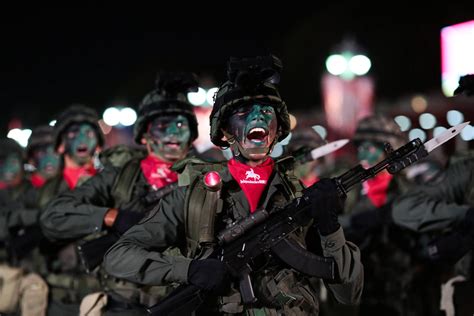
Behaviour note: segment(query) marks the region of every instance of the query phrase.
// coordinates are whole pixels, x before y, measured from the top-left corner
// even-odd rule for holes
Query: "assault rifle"
[[[295,199],[282,208],[275,208],[271,210],[260,209],[247,217],[237,221],[217,235],[217,245],[209,256],[225,262],[231,275],[239,281],[241,295],[243,304],[250,305],[257,301],[253,291],[250,276],[253,264],[263,255],[276,257],[294,269],[307,275],[337,281],[337,268],[333,258],[321,257],[307,251],[291,241],[287,236],[309,223],[312,219],[308,211],[311,204],[308,192],[314,189],[317,183],[303,190],[303,195]],[[418,138],[395,150],[387,143],[385,149],[387,158],[370,168],[366,169],[358,165],[338,177],[333,178],[340,196],[344,197],[348,191],[356,185],[373,177],[384,170],[392,174],[397,173],[426,156],[433,150],[459,133],[470,122],[466,122],[449,129],[424,144]],[[152,315],[190,315],[204,303],[210,294],[193,285],[183,284],[170,293],[166,298],[147,310]]]

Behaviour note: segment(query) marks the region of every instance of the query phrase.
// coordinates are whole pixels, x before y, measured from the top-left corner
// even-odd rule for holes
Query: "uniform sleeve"
[[[113,206],[113,199],[111,195],[111,191],[116,177],[119,170],[113,167],[108,167],[72,191],[66,191],[48,203],[41,215],[40,222],[44,234],[51,240],[72,239],[79,238],[101,230],[104,216],[108,209]]]
[[[184,207],[185,189],[181,187],[160,200],[158,205],[146,218],[126,232],[105,254],[104,261],[106,271],[112,275],[137,283],[148,285],[162,285],[172,282],[185,283],[187,279],[187,272],[191,259],[167,255],[165,251],[168,247],[177,247],[182,248],[186,240],[184,228]]]
[[[398,225],[412,230],[418,232],[426,232],[443,229],[449,227],[463,219],[469,207],[466,203],[468,194],[467,190],[471,189],[474,182],[474,159],[466,159],[452,165],[446,170],[439,180],[434,183],[417,187],[412,190],[401,195],[394,200],[392,214],[394,222]]]
[[[360,251],[356,245],[350,242],[345,240],[343,229],[339,228],[336,232],[327,236],[321,236],[321,244],[324,256],[334,258],[336,262],[341,283],[335,284],[327,284],[327,285],[334,296],[340,303],[348,305],[359,304],[361,297],[363,288],[364,276],[363,266],[361,262]]]

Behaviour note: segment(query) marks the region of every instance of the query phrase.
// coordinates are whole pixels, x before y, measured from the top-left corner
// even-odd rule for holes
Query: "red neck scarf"
[[[64,180],[65,180],[71,190],[73,190],[76,186],[79,180],[84,177],[89,177],[94,176],[97,172],[97,171],[92,164],[89,164],[84,166],[76,168],[77,167],[68,167],[64,168],[63,173]]]
[[[303,178],[300,179],[302,183],[303,183],[305,187],[308,187],[312,185],[320,180],[318,176],[313,174],[309,177]]]
[[[41,176],[38,172],[36,172],[31,175],[30,180],[33,186],[33,187],[37,188],[41,188],[44,184],[46,181],[46,179]]]
[[[386,203],[388,190],[389,185],[393,177],[393,175],[387,172],[381,172],[381,173],[363,183],[364,191],[374,206],[380,207]]]
[[[173,163],[165,162],[154,156],[149,155],[141,161],[141,169],[147,181],[154,189],[158,189],[177,181],[178,179],[178,174],[170,169]]]
[[[228,161],[228,168],[232,176],[239,184],[246,196],[250,206],[250,212],[253,213],[257,209],[258,203],[272,173],[274,166],[274,162],[270,157],[260,165],[255,167],[251,167],[232,158],[232,159]]]

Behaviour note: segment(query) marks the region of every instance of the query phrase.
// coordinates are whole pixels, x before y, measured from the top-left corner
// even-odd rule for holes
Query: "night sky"
[[[342,39],[352,36],[365,50],[372,61],[371,73],[376,83],[376,100],[394,100],[403,95],[420,92],[440,91],[440,58],[439,35],[441,28],[448,25],[474,19],[474,4],[463,3],[436,8],[430,14],[426,9],[402,8],[379,10],[378,14],[370,13],[366,5],[346,1],[336,5],[318,4],[316,9],[299,7],[299,13],[243,12],[230,13],[230,8],[225,14],[195,13],[199,16],[191,16],[192,8],[185,14],[178,10],[170,12],[144,7],[114,12],[105,7],[61,10],[41,8],[35,14],[16,11],[2,20],[0,94],[2,114],[0,121],[2,134],[6,132],[8,122],[14,117],[21,119],[25,128],[49,122],[57,112],[69,104],[79,102],[95,107],[100,113],[109,105],[120,103],[136,107],[144,94],[151,90],[158,69],[192,70],[202,77],[210,76],[220,83],[225,80],[225,68],[228,57],[273,53],[282,59],[284,67],[281,85],[281,93],[290,108],[298,110],[308,105],[321,104],[320,77],[324,70],[324,60]]]

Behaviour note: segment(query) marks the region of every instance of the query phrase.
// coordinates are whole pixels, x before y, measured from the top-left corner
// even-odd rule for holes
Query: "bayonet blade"
[[[311,156],[313,160],[315,160],[339,149],[348,143],[350,141],[347,139],[342,139],[340,140],[334,141],[314,149],[311,152]]]
[[[424,143],[425,148],[428,153],[432,151],[441,145],[457,135],[461,132],[463,128],[469,124],[470,124],[470,120],[466,122],[462,123],[452,127],[443,132],[439,135]]]

